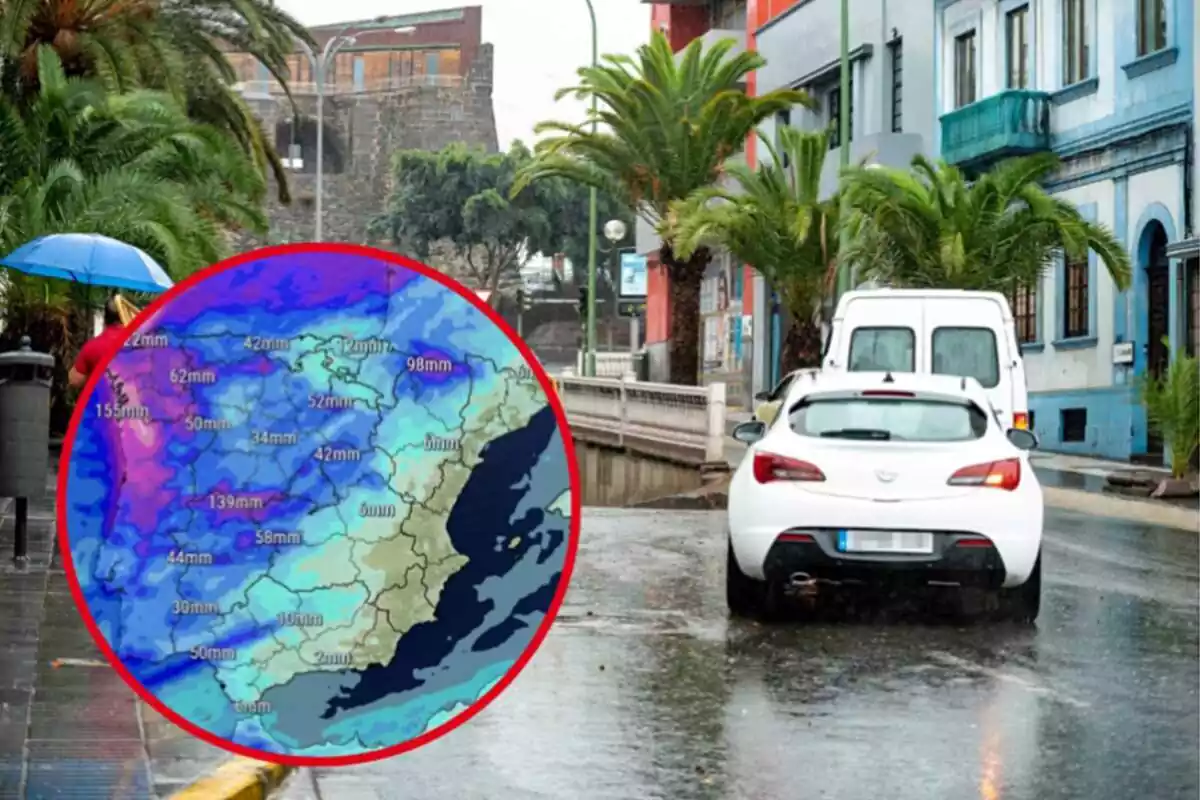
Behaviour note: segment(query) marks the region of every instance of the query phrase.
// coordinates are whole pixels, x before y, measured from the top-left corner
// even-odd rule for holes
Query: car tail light
[[[1013,416],[1013,427],[1019,429],[1028,430],[1029,426],[1029,418],[1027,413],[1023,412],[1015,412]]]
[[[754,455],[753,472],[756,481],[762,484],[777,481],[820,482],[825,480],[824,474],[814,465],[808,462],[767,452],[759,452]]]
[[[971,536],[969,537],[961,537],[954,544],[959,547],[978,548],[988,548],[992,547],[992,542],[985,537]]]
[[[1009,491],[1015,490],[1020,485],[1021,471],[1019,458],[974,465],[963,468],[954,473],[948,481],[948,485],[961,486],[975,486],[997,488]]]

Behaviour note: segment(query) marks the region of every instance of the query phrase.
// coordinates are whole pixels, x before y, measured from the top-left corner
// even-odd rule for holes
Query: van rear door
[[[841,309],[840,319],[835,320],[833,347],[825,366],[850,371],[887,371],[909,373],[918,371],[923,330],[922,320],[925,302],[923,298],[898,296],[890,293],[865,293],[861,295],[847,297]]]
[[[1018,395],[1013,370],[1014,363],[1019,361],[1019,354],[1011,352],[1014,340],[1010,333],[1012,324],[1011,315],[997,298],[977,295],[969,298],[931,298],[925,302],[924,314],[926,347],[919,348],[919,371],[937,374],[960,375],[976,378],[987,393],[1005,429],[1013,427],[1013,412],[1025,412],[1024,403]]]

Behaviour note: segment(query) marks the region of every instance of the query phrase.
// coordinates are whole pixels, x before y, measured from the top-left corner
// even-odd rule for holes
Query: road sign
[[[624,252],[621,256],[620,275],[620,296],[631,298],[644,298],[647,293],[647,260],[645,256]]]
[[[641,317],[645,315],[646,307],[646,302],[644,299],[632,300],[627,300],[623,299],[618,301],[618,315],[622,317]]]

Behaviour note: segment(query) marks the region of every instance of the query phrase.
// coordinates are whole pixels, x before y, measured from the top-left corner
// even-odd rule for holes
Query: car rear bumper
[[[1044,513],[1040,486],[1030,479],[1014,492],[985,489],[968,491],[955,498],[888,503],[805,492],[789,485],[757,485],[746,469],[740,468],[730,487],[728,515],[732,546],[743,573],[752,578],[766,579],[769,565],[774,575],[788,572],[837,571],[844,575],[863,574],[886,581],[888,573],[909,573],[940,582],[939,571],[957,574],[968,572],[971,580],[991,585],[998,577],[1004,587],[1020,585],[1028,578],[1040,549]],[[934,533],[934,553],[925,555],[864,555],[840,553],[835,548],[838,529],[914,531]],[[781,535],[794,530],[813,534],[814,544],[795,547]],[[957,537],[978,536],[991,542],[992,548],[950,546]]]
[[[932,554],[860,554],[840,552],[836,549],[837,531],[832,529],[795,529],[783,532],[768,549],[763,564],[763,577],[772,581],[806,580],[811,579],[852,585],[889,586],[958,585],[994,589],[1004,586],[1007,572],[999,552],[989,541],[969,532],[934,532]]]

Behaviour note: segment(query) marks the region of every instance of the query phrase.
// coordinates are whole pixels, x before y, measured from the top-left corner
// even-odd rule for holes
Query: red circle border
[[[567,417],[554,383],[526,343],[500,315],[471,290],[427,265],[399,254],[362,245],[335,243],[301,243],[266,247],[240,254],[201,270],[176,284],[139,313],[125,328],[118,347],[99,363],[81,391],[63,441],[56,484],[56,530],[60,552],[71,593],[87,629],[109,663],[140,699],[188,733],[220,749],[261,761],[297,767],[327,767],[366,764],[413,751],[448,734],[479,714],[510,686],[540,648],[563,604],[576,561],[580,534],[582,499],[578,463]],[[435,281],[471,303],[507,336],[519,351],[538,380],[555,415],[568,464],[571,516],[565,557],[553,600],[536,632],[519,657],[494,686],[449,720],[403,743],[359,754],[327,757],[289,755],[254,749],[221,738],[189,721],[160,701],[127,670],[94,621],[78,580],[70,548],[67,521],[67,489],[70,459],[82,414],[100,377],[131,335],[174,298],[212,276],[241,265],[270,258],[298,254],[337,254],[369,258],[397,265]]]

